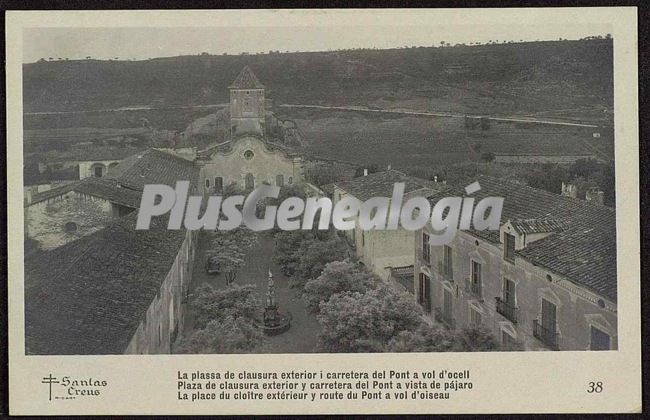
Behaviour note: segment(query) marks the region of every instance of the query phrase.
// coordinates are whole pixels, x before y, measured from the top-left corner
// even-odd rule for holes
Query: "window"
[[[64,226],[64,230],[67,232],[73,232],[77,231],[78,227],[76,223],[74,222],[67,222]]]
[[[470,306],[469,315],[470,315],[469,319],[470,325],[476,327],[481,325],[482,321],[482,317],[480,312],[475,308],[471,305]]]
[[[362,244],[362,247],[365,247],[365,231],[362,230],[362,236],[361,240]]]
[[[244,158],[247,160],[251,160],[254,156],[254,155],[253,151],[249,150],[246,150],[244,153]]]
[[[248,190],[253,190],[255,186],[254,177],[251,173],[247,173],[245,177],[245,189]]]
[[[276,176],[276,186],[281,187],[284,185],[284,176],[281,174],[280,174]]]
[[[515,283],[511,280],[504,278],[503,280],[502,297],[496,297],[496,311],[512,322],[518,322],[518,310],[516,306],[515,287]]]
[[[449,289],[444,289],[443,298],[443,317],[447,320],[451,320],[453,315],[453,298],[452,293]]]
[[[246,95],[244,98],[243,108],[243,112],[253,112],[252,99],[251,101],[250,91],[249,93],[247,90]]]
[[[205,187],[209,189],[210,187],[210,179],[206,178],[205,181]]]
[[[550,333],[556,333],[556,311],[557,313],[556,305],[546,299],[542,298],[542,305],[541,322],[542,328]]]
[[[502,330],[501,333],[501,342],[504,349],[509,350],[515,349],[517,347],[517,343],[514,337],[512,336],[504,330]]]
[[[512,234],[504,233],[504,259],[512,262],[514,261],[515,245],[515,238]]]
[[[290,177],[288,177],[288,183],[290,186],[293,182],[293,179],[290,175]]]
[[[429,277],[423,273],[419,274],[418,299],[419,303],[428,314],[431,310],[430,281]]]
[[[591,325],[591,331],[590,350],[601,351],[606,350],[610,350],[610,342],[611,340],[609,334]]]
[[[94,169],[94,176],[97,177],[102,177],[103,173],[103,167],[99,166],[96,166]]]
[[[223,178],[221,177],[214,177],[214,188],[215,192],[222,192],[223,190]]]
[[[481,264],[473,260],[471,262],[471,273],[470,292],[478,296],[481,296]]]
[[[443,256],[442,273],[447,277],[453,281],[453,251],[451,247],[444,245],[443,252]]]
[[[424,262],[428,264],[430,263],[430,249],[429,236],[428,234],[423,232],[422,235],[422,257]]]
[[[503,300],[508,306],[515,307],[516,305],[516,296],[515,285],[514,281],[504,278],[503,281]]]

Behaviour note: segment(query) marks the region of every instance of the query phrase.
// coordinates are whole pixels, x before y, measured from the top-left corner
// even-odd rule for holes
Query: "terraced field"
[[[506,123],[492,123],[487,130],[465,128],[463,119],[453,118],[397,117],[371,116],[357,112],[310,111],[309,116],[302,111],[297,115],[292,116],[304,134],[307,144],[306,148],[309,155],[345,160],[364,165],[376,164],[382,167],[389,165],[406,170],[415,168],[424,169],[434,166],[480,160],[483,153],[528,155],[537,156],[576,156],[593,154],[603,159],[613,154],[613,140],[605,135],[600,138],[593,138],[594,128],[564,127],[546,127],[542,125]]]

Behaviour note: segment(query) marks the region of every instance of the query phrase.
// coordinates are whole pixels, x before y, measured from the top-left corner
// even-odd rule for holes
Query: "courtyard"
[[[308,312],[299,294],[289,286],[289,280],[272,260],[274,249],[274,240],[269,233],[260,233],[257,241],[247,252],[244,263],[238,272],[235,282],[240,285],[249,284],[255,285],[260,301],[265,304],[268,281],[268,271],[272,272],[275,285],[275,296],[280,311],[287,312],[292,316],[291,327],[287,332],[279,335],[265,337],[266,345],[264,353],[305,353],[314,352],[317,343],[320,326],[315,316]],[[205,270],[206,254],[209,243],[208,234],[202,233],[198,240],[191,285],[191,292],[199,286],[206,283],[218,288],[226,288],[226,281],[223,275],[208,275]],[[185,335],[189,335],[193,330],[193,323],[191,311],[187,314]]]

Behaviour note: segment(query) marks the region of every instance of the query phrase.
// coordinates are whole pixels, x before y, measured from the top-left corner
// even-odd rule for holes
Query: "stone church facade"
[[[304,180],[302,159],[285,146],[268,140],[265,129],[265,104],[264,87],[247,65],[241,72],[230,87],[231,139],[198,152],[196,162],[200,168],[201,183],[206,194],[222,193],[226,186],[233,184],[240,190],[249,191],[263,184],[282,186],[300,183]]]

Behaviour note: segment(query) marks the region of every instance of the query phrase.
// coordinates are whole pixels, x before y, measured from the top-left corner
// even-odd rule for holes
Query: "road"
[[[428,116],[439,117],[462,118],[468,117],[477,119],[486,118],[493,121],[530,123],[560,126],[580,127],[593,128],[598,128],[598,125],[590,124],[548,120],[542,120],[529,118],[513,117],[503,117],[471,115],[442,112],[420,111],[400,109],[383,110],[381,109],[371,109],[359,106],[328,106],[312,105],[290,104],[283,104],[279,107],[290,108],[315,109],[348,111],[381,113],[405,115]]]

